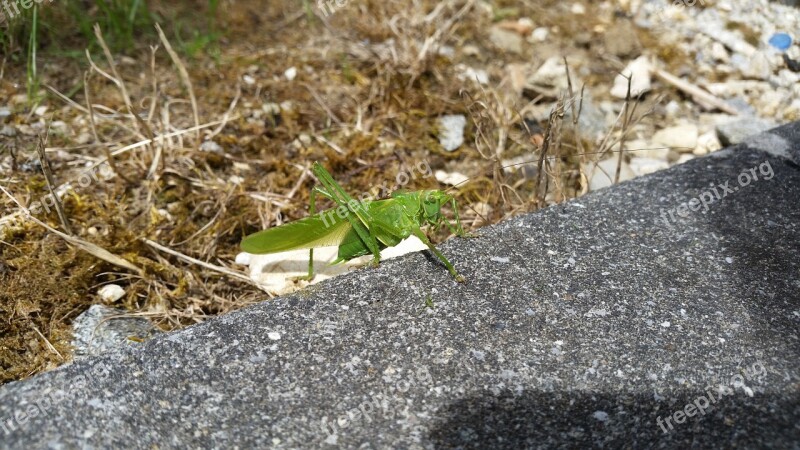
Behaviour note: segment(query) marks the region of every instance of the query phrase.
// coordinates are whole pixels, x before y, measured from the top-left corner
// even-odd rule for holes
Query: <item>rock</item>
[[[665,105],[664,112],[668,118],[673,118],[677,117],[681,110],[681,105],[677,101],[672,100]]]
[[[625,140],[625,149],[627,153],[633,157],[641,157],[650,158],[658,160],[667,161],[671,153],[669,148],[662,146],[658,146],[647,140],[642,139]]]
[[[60,134],[67,134],[69,131],[69,126],[63,121],[58,120],[50,123],[50,125],[51,131]]]
[[[48,109],[48,106],[43,105],[38,107],[34,110],[34,114],[41,117],[45,115]]]
[[[680,152],[691,152],[697,146],[698,134],[698,127],[692,124],[675,126],[663,129],[655,133],[653,137],[653,142],[657,145],[665,146]]]
[[[545,42],[549,35],[549,29],[545,27],[540,27],[533,30],[531,35],[529,41],[536,42]]]
[[[527,18],[521,18],[517,20],[504,20],[500,22],[495,25],[501,28],[507,30],[514,32],[524,37],[529,35],[533,29],[534,25],[531,19]]]
[[[757,118],[745,118],[719,124],[715,128],[717,136],[721,145],[726,146],[734,145],[743,142],[745,138],[762,132],[778,126],[773,120]]]
[[[699,136],[698,139],[696,148],[691,153],[696,156],[700,156],[719,150],[722,146],[716,135],[715,131],[711,131]]]
[[[728,52],[723,44],[719,42],[713,42],[711,46],[711,53],[710,51],[711,56],[716,62],[725,63],[730,62],[730,56]]]
[[[596,163],[590,163],[582,165],[584,172],[589,180],[589,191],[595,191],[613,185],[616,172],[617,162],[617,158],[613,157]],[[636,174],[632,171],[628,164],[623,159],[619,181],[621,182],[635,178]]]
[[[621,58],[626,58],[634,56],[640,52],[641,46],[638,39],[635,28],[629,19],[618,19],[615,24],[603,34],[603,40],[606,51]]]
[[[103,286],[98,290],[98,294],[105,302],[109,303],[113,303],[125,296],[125,290],[120,286],[116,284],[108,284]]]
[[[464,81],[469,80],[475,82],[479,84],[484,85],[488,84],[489,80],[489,75],[485,70],[481,69],[476,69],[463,65],[457,65],[456,67],[457,73],[458,71],[457,77],[460,81]]]
[[[749,59],[747,64],[742,69],[742,75],[745,77],[763,80],[767,80],[772,73],[772,67],[768,55],[763,51],[756,51]]]
[[[527,76],[526,74],[527,64],[517,64],[513,63],[511,64],[507,64],[505,68],[506,72],[506,79],[508,80],[508,84],[512,91],[518,96],[522,95],[527,81]]]
[[[631,158],[629,166],[633,173],[637,176],[645,175],[669,168],[669,163],[665,160],[658,159],[650,157],[642,157],[636,156]]]
[[[570,10],[571,13],[577,15],[582,15],[586,13],[586,9],[584,5],[580,3],[576,2],[571,5]]]
[[[289,67],[284,73],[285,78],[289,81],[293,81],[297,75],[297,71],[296,67]]]
[[[611,90],[611,95],[618,98],[626,98],[628,90],[629,79],[630,77],[630,88],[631,98],[634,98],[640,94],[651,90],[651,76],[652,66],[648,57],[642,56],[631,62],[620,74],[616,76],[613,86]]]
[[[4,125],[0,130],[0,135],[8,137],[14,137],[18,134],[17,133],[16,129],[13,127],[8,125]]]
[[[578,122],[581,132],[584,137],[588,137],[592,139],[596,139],[607,131],[606,116],[599,107],[595,103],[591,94],[586,90],[583,97]],[[566,108],[564,116],[565,123],[571,123],[572,119],[572,108]]]
[[[455,48],[451,46],[443,45],[437,49],[437,54],[452,59],[455,55]]]
[[[11,109],[7,107],[0,107],[0,119],[3,119],[10,116],[12,113]]]
[[[541,93],[552,95],[557,95],[559,91],[567,89],[568,85],[564,60],[559,56],[554,56],[549,58],[527,79],[526,88]],[[573,83],[578,82],[574,78]],[[579,86],[579,83],[573,85]]]
[[[519,34],[502,28],[498,26],[493,26],[490,30],[490,34],[489,39],[493,44],[504,51],[518,54],[522,53],[523,38]]]
[[[218,153],[222,153],[224,152],[222,147],[214,141],[208,140],[202,143],[199,148],[201,151]]]
[[[73,335],[74,358],[78,360],[88,356],[95,356],[114,349],[136,344],[149,339],[162,332],[148,320],[141,317],[113,317],[117,316],[124,316],[129,313],[123,310],[110,308],[100,305],[94,305],[77,317],[73,323]]]
[[[785,108],[786,93],[775,90],[768,90],[759,96],[755,97],[753,101],[760,116],[769,117],[774,117],[778,119],[782,118],[783,111]]]
[[[481,52],[480,48],[475,45],[467,44],[469,45],[462,46],[461,51],[464,56],[478,56],[482,53]]]
[[[436,180],[443,184],[454,186],[457,186],[469,180],[467,176],[461,173],[457,172],[446,172],[442,170],[437,170],[434,174]]]
[[[452,152],[459,148],[464,143],[464,129],[466,125],[466,117],[463,115],[447,115],[439,118],[439,142],[446,151]]]
[[[93,141],[93,135],[87,132],[83,132],[77,137],[75,142],[79,145],[85,145]]]

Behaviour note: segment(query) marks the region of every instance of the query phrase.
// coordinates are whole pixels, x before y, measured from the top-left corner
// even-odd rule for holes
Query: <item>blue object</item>
[[[768,40],[769,44],[778,49],[782,51],[786,51],[790,47],[792,43],[792,37],[785,33],[776,33]]]

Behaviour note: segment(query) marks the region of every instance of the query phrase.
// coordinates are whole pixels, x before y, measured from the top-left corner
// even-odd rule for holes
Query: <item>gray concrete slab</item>
[[[268,301],[179,332],[157,337],[141,347],[101,356],[0,388],[0,448],[431,448],[632,447],[636,448],[741,447],[799,448],[800,435],[800,122],[749,139],[745,144],[482,230],[478,239],[452,239],[439,247],[469,281],[458,285],[429,253],[415,254],[342,276],[295,295]]]

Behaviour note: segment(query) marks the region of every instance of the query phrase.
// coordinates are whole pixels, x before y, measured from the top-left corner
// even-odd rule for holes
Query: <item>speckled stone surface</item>
[[[439,247],[469,281],[458,285],[430,253],[415,254],[333,279],[298,294],[266,302],[176,333],[159,336],[140,347],[108,354],[0,388],[0,448],[479,448],[584,447],[677,448],[742,447],[799,448],[800,425],[800,124],[795,123],[709,156],[479,231],[479,239],[452,239]],[[730,193],[696,212],[678,207],[727,182]],[[741,172],[760,177],[746,186],[738,185]]]

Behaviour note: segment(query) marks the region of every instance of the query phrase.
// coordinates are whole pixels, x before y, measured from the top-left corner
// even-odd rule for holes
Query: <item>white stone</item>
[[[488,84],[489,80],[489,76],[487,72],[482,69],[477,69],[462,65],[460,65],[455,68],[460,71],[457,75],[457,78],[462,81],[469,80],[483,85]]]
[[[281,337],[280,333],[276,332],[269,332],[268,335],[267,335],[270,340],[274,340],[276,341],[281,339]]]
[[[617,164],[617,157],[608,159],[595,163],[584,164],[583,168],[589,180],[589,191],[595,191],[612,185],[615,177]],[[635,178],[635,174],[624,160],[620,172],[620,182]]]
[[[711,46],[711,55],[713,59],[719,62],[726,63],[730,60],[730,56],[728,52],[723,44],[719,42],[713,42]]]
[[[640,94],[651,90],[651,76],[652,66],[648,57],[642,56],[628,64],[621,74],[616,76],[613,86],[611,90],[611,95],[618,98],[626,98],[628,90],[629,81],[627,77],[630,77],[630,88],[631,98],[634,98]]]
[[[520,54],[522,51],[523,40],[521,36],[515,32],[504,29],[498,26],[493,26],[490,30],[489,39],[494,45],[505,51]]]
[[[637,157],[650,158],[658,160],[667,160],[671,152],[669,148],[656,146],[650,142],[643,139],[633,139],[635,140],[625,141],[625,147],[626,153],[632,157]]]
[[[293,81],[297,75],[297,71],[296,67],[289,67],[284,73],[284,75],[288,81]]]
[[[762,80],[767,80],[772,73],[771,65],[767,54],[763,51],[756,51],[749,59],[748,63],[742,69],[743,76],[750,78],[754,78]]]
[[[222,153],[223,151],[222,147],[214,141],[208,140],[209,141],[204,141],[200,146],[199,148],[201,151],[218,153]]]
[[[566,75],[566,71],[563,58],[560,56],[554,56],[547,59],[528,80],[528,84],[546,86],[561,90],[568,88],[568,83]]]
[[[648,157],[632,157],[629,164],[631,169],[637,176],[641,176],[669,168],[669,164],[667,161]]]
[[[439,118],[439,142],[446,151],[452,152],[459,148],[464,143],[464,129],[466,125],[466,117],[463,115],[446,115]]]
[[[116,284],[109,284],[103,286],[98,290],[98,294],[105,302],[109,303],[113,303],[122,298],[125,294],[125,290],[120,286]]]
[[[434,174],[435,177],[440,183],[455,186],[459,185],[467,181],[469,178],[465,175],[458,172],[446,172],[441,170],[437,170]]]
[[[719,140],[715,131],[711,131],[699,136],[696,148],[692,152],[695,156],[700,156],[719,150],[722,146]]]
[[[692,152],[697,145],[698,137],[698,129],[696,125],[690,124],[676,126],[670,127],[657,131],[653,137],[653,142],[657,145],[665,146],[676,150],[680,152]]]
[[[545,42],[549,35],[549,29],[545,27],[538,27],[532,31],[531,35],[530,40],[534,42]]]

